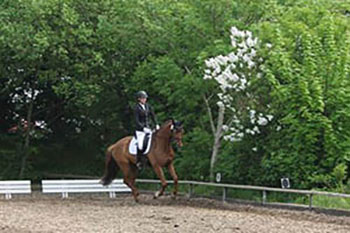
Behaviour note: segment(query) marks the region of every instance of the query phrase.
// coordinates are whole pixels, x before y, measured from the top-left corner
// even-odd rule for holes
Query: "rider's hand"
[[[159,130],[160,128],[161,127],[157,124],[156,126],[156,130]]]
[[[151,133],[152,132],[151,129],[147,128],[148,127],[144,127],[143,130],[145,133]]]

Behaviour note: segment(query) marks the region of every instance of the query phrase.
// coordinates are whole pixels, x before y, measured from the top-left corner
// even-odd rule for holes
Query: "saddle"
[[[143,154],[146,155],[149,151],[151,147],[151,143],[152,133],[147,133],[144,138],[143,145]],[[136,155],[137,153],[137,140],[135,136],[133,136],[133,137],[129,144],[129,153],[133,155]]]

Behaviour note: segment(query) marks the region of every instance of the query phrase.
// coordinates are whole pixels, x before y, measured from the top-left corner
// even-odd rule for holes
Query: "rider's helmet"
[[[146,92],[144,91],[139,91],[136,93],[136,97],[137,99],[142,98],[148,98],[148,96]]]

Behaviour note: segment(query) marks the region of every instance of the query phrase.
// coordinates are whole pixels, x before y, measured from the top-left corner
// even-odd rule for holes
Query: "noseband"
[[[176,136],[177,133],[181,133],[182,129],[182,127],[176,126],[174,123],[171,128],[171,139],[170,137],[171,142],[176,141],[177,146],[179,146],[179,148],[182,144],[181,137],[176,137]]]
[[[179,137],[176,136],[177,134],[182,132],[183,128],[182,127],[182,123],[180,122],[174,122],[174,120],[170,126],[170,134],[169,136],[162,136],[158,134],[157,137],[163,137],[168,138],[170,136],[170,143],[174,142],[175,141],[177,146],[181,147],[182,145],[182,140],[181,142],[182,137],[181,136]],[[169,127],[168,125],[167,127]],[[161,128],[162,130],[162,127]]]

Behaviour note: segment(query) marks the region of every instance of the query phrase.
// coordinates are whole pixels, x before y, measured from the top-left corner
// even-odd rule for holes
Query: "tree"
[[[263,67],[264,75],[272,88],[270,93],[271,105],[275,120],[266,139],[265,153],[262,165],[264,176],[261,180],[267,184],[275,184],[280,177],[289,176],[295,186],[303,188],[327,183],[326,174],[330,174],[337,165],[343,162],[349,153],[349,93],[349,35],[348,20],[340,15],[334,13],[325,7],[320,8],[318,3],[311,3],[305,6],[297,5],[287,12],[282,13],[276,23],[267,22],[261,25],[261,36],[273,45]]]
[[[259,98],[258,93],[254,92],[254,86],[257,81],[262,76],[259,65],[263,60],[257,55],[258,43],[258,39],[253,37],[251,31],[240,31],[235,27],[231,27],[231,39],[232,51],[226,55],[220,55],[213,58],[210,58],[205,61],[207,69],[205,71],[204,80],[214,80],[218,86],[217,92],[218,102],[217,124],[215,126],[212,112],[212,108],[209,103],[209,101],[205,98],[210,118],[212,132],[214,136],[214,141],[212,151],[210,167],[210,178],[212,182],[214,178],[214,169],[218,154],[221,139],[225,133],[224,138],[232,142],[241,140],[245,134],[250,134],[254,135],[260,133],[259,127],[267,124],[274,116],[265,114],[269,107]],[[248,124],[246,123],[247,115],[250,120]],[[225,111],[227,112],[226,121],[225,120]]]
[[[71,7],[72,1],[61,2],[53,0],[49,1],[27,1],[19,3],[15,1],[6,1],[1,6],[2,11],[0,28],[2,36],[0,40],[0,50],[1,90],[8,96],[5,102],[14,104],[7,111],[7,116],[11,122],[17,121],[18,128],[22,126],[21,122],[25,120],[28,124],[28,129],[22,132],[20,151],[16,154],[21,163],[18,173],[19,178],[24,177],[28,156],[35,147],[31,147],[31,142],[37,135],[34,131],[34,122],[43,122],[47,130],[51,132],[55,128],[53,122],[63,118],[62,105],[68,106],[68,102],[75,106],[83,107],[90,106],[96,99],[96,95],[99,91],[97,83],[90,83],[91,77],[97,75],[93,72],[99,65],[100,60],[93,49],[89,50],[89,46],[86,40],[93,34],[86,24],[80,24],[78,13]]]

